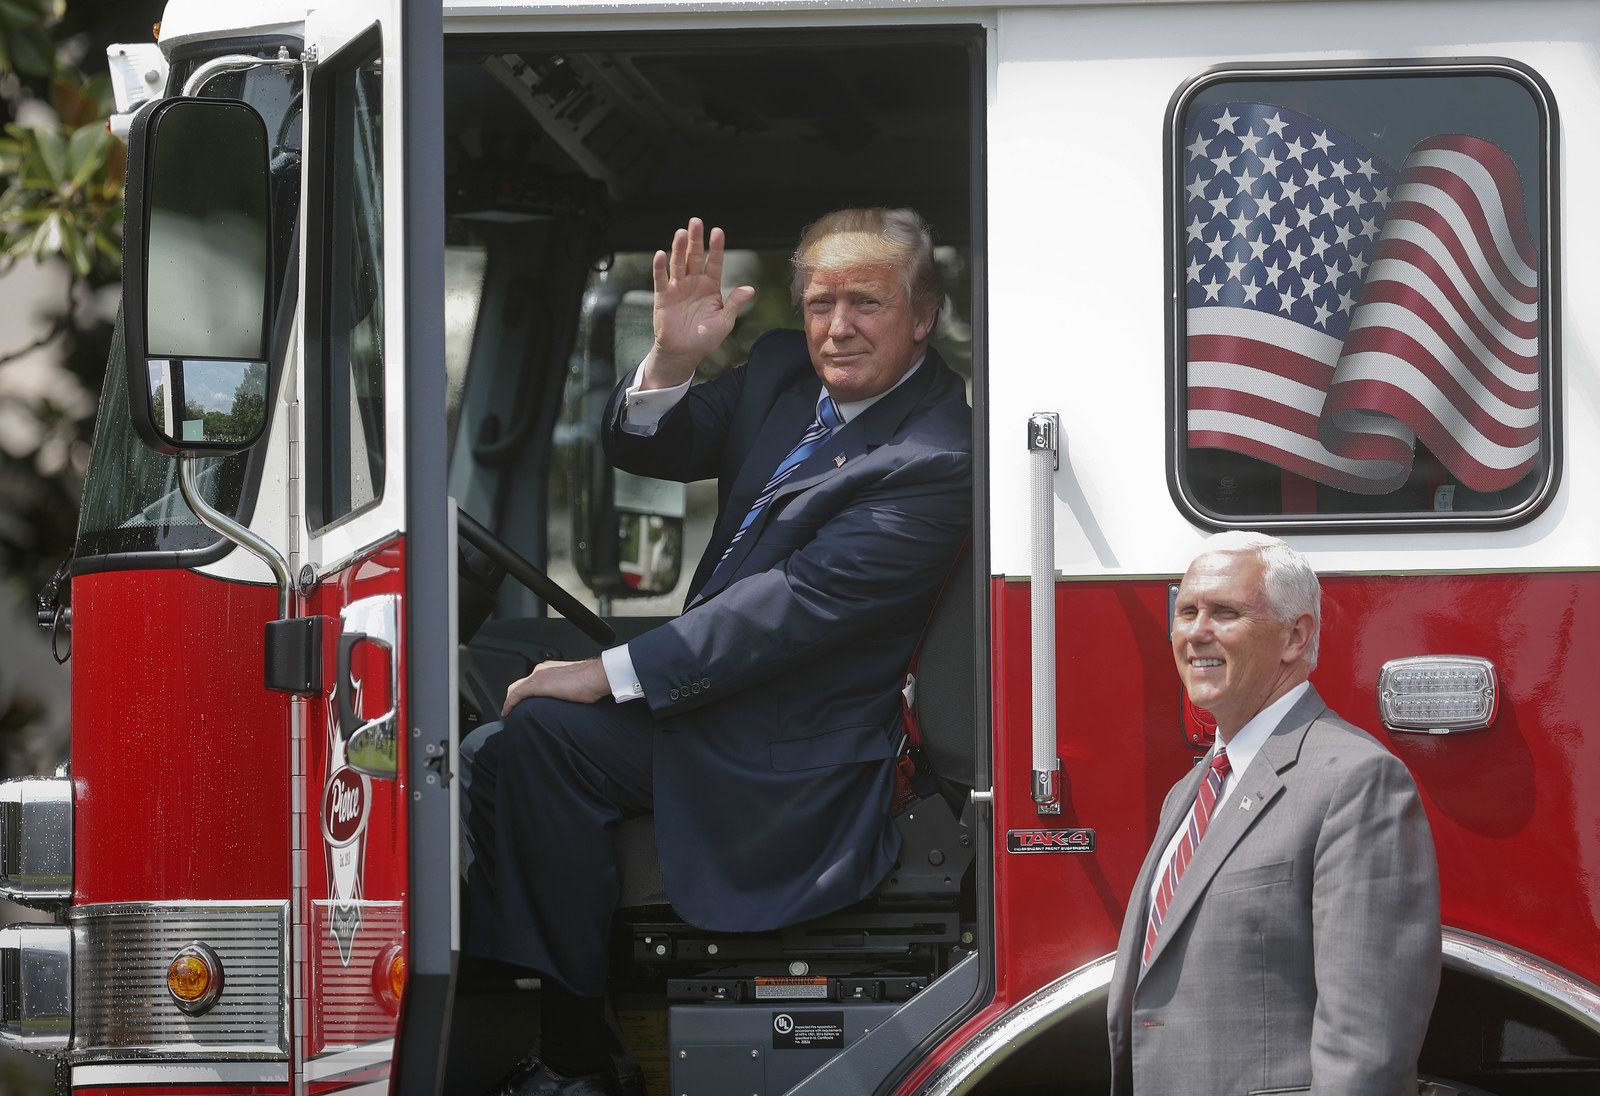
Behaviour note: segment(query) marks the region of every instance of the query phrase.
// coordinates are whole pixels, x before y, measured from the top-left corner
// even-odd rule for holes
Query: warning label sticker
[[[810,1049],[825,1048],[844,1049],[843,1011],[811,1012],[788,1011],[772,1013],[773,1049]]]

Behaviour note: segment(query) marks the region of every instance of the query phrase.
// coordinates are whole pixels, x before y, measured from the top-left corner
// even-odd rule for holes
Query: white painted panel
[[[997,69],[989,117],[989,161],[992,561],[996,573],[1027,573],[1025,422],[1033,411],[1058,411],[1065,439],[1057,490],[1057,566],[1067,575],[1179,573],[1206,532],[1185,519],[1167,491],[1166,340],[1163,125],[1170,98],[1186,82],[1213,66],[1241,62],[1461,56],[1502,56],[1529,66],[1549,84],[1563,119],[1591,118],[1600,108],[1600,9],[1580,3],[1384,3],[1370,2],[1039,8],[1002,12],[994,39]],[[1598,238],[1593,203],[1563,201],[1559,205],[1562,399],[1562,481],[1553,502],[1538,519],[1512,530],[1289,537],[1325,572],[1600,566],[1600,508],[1580,501],[1600,498],[1600,385],[1595,356],[1600,318],[1581,304],[1593,298],[1600,269],[1581,242]],[[1579,192],[1596,167],[1595,150],[1581,128],[1562,133],[1557,199]]]

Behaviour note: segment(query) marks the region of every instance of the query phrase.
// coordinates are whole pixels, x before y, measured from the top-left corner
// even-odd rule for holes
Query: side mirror
[[[685,484],[634,475],[611,467],[600,445],[600,419],[614,385],[640,362],[651,343],[651,292],[636,290],[620,294],[605,292],[593,294],[588,302],[592,325],[588,348],[581,361],[585,390],[581,405],[584,425],[574,462],[573,527],[577,532],[574,556],[578,571],[589,588],[603,597],[622,598],[665,595],[677,587],[682,571],[687,493]]]
[[[641,477],[613,469],[610,503],[611,521],[601,529],[610,529],[614,542],[602,545],[616,574],[612,596],[650,596],[668,594],[677,586],[682,569],[684,528],[687,494],[685,484]]]
[[[246,103],[217,99],[177,98],[158,101],[137,115],[130,129],[124,253],[125,319],[128,395],[133,424],[142,441],[163,453],[223,454],[247,449],[260,436],[266,420],[271,277],[269,137],[262,117]]]

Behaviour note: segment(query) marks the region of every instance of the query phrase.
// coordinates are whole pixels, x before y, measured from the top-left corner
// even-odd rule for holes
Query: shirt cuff
[[[670,388],[643,390],[639,387],[640,382],[637,373],[634,382],[625,392],[621,429],[626,433],[649,436],[654,434],[661,419],[679,403],[690,386],[690,381]]]
[[[601,651],[601,660],[613,698],[620,703],[642,698],[645,692],[638,680],[627,644],[624,644]]]

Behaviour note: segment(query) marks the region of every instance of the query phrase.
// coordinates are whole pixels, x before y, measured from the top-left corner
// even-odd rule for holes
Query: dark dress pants
[[[656,724],[642,702],[619,705],[608,698],[592,705],[535,697],[521,702],[504,722],[481,726],[461,742],[463,832],[466,840],[467,886],[466,953],[534,969],[582,997],[601,997],[606,989],[608,932],[620,888],[610,826],[624,818],[649,813],[652,807],[652,758]]]

